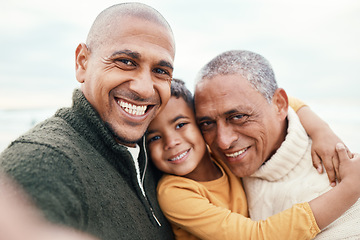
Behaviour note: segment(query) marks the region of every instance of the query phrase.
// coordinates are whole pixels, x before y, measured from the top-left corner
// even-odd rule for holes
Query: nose
[[[169,134],[163,137],[165,138],[164,145],[164,150],[168,150],[173,148],[179,144],[180,144],[180,137],[179,139],[176,133],[172,134]]]
[[[232,127],[227,123],[218,123],[217,126],[217,133],[216,137],[215,142],[220,149],[225,150],[231,148],[233,144],[238,138],[237,134],[236,133]]]
[[[130,89],[136,93],[140,97],[144,99],[150,98],[154,96],[155,91],[154,86],[154,82],[152,76],[152,72],[148,69],[144,69],[140,71],[130,84]]]

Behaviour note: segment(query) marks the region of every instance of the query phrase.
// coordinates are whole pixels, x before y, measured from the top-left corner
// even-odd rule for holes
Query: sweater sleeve
[[[1,154],[0,161],[1,169],[5,171],[8,175],[18,183],[32,199],[37,207],[42,210],[45,217],[52,222],[59,223],[78,228],[83,228],[86,221],[86,210],[82,207],[84,199],[79,199],[81,185],[75,169],[69,158],[64,154],[45,144],[39,144],[28,142],[16,142]]]
[[[294,109],[295,113],[296,112],[301,108],[305,106],[307,106],[303,101],[297,98],[290,96],[288,97],[289,105],[290,107]]]
[[[176,178],[168,178],[164,181],[160,182],[158,188],[158,197],[160,205],[166,217],[175,225],[196,236],[201,239],[223,240],[234,239],[310,239],[316,236],[320,231],[308,203],[296,204],[291,208],[268,218],[262,221],[254,221],[240,214],[232,212],[228,209],[214,205],[207,199],[200,184],[194,181],[187,179],[178,177]]]

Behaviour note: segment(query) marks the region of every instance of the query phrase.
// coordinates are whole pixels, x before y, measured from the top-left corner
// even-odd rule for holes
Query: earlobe
[[[76,77],[78,82],[83,83],[85,80],[85,74],[88,60],[89,54],[88,48],[87,47],[85,43],[80,43],[76,49],[75,55],[75,59]]]
[[[285,119],[287,117],[288,111],[288,97],[284,89],[280,88],[278,88],[275,93],[272,100],[273,105],[276,107],[276,110],[278,114],[281,119]]]

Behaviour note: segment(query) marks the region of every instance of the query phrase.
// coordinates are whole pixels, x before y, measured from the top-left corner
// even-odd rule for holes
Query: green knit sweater
[[[89,233],[101,239],[107,240],[124,239],[173,239],[172,231],[166,219],[163,215],[156,199],[156,189],[157,179],[155,167],[148,163],[143,143],[139,143],[141,149],[139,159],[140,170],[143,181],[146,197],[142,193],[138,184],[135,167],[131,155],[124,146],[118,144],[97,113],[91,106],[80,90],[75,90],[73,97],[73,107],[60,109],[54,116],[36,126],[24,135],[13,142],[0,156],[0,167],[19,183],[32,198],[36,204],[50,221],[63,224]]]

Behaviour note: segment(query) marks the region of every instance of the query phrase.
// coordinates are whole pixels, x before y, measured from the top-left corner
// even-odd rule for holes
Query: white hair
[[[240,50],[231,50],[223,53],[217,56],[204,66],[200,71],[196,79],[197,84],[206,80],[206,79],[210,79],[218,75],[226,75],[239,74],[248,80],[252,86],[264,96],[269,103],[270,103],[275,92],[278,87],[273,70],[269,62],[262,56],[256,53],[250,51]]]

